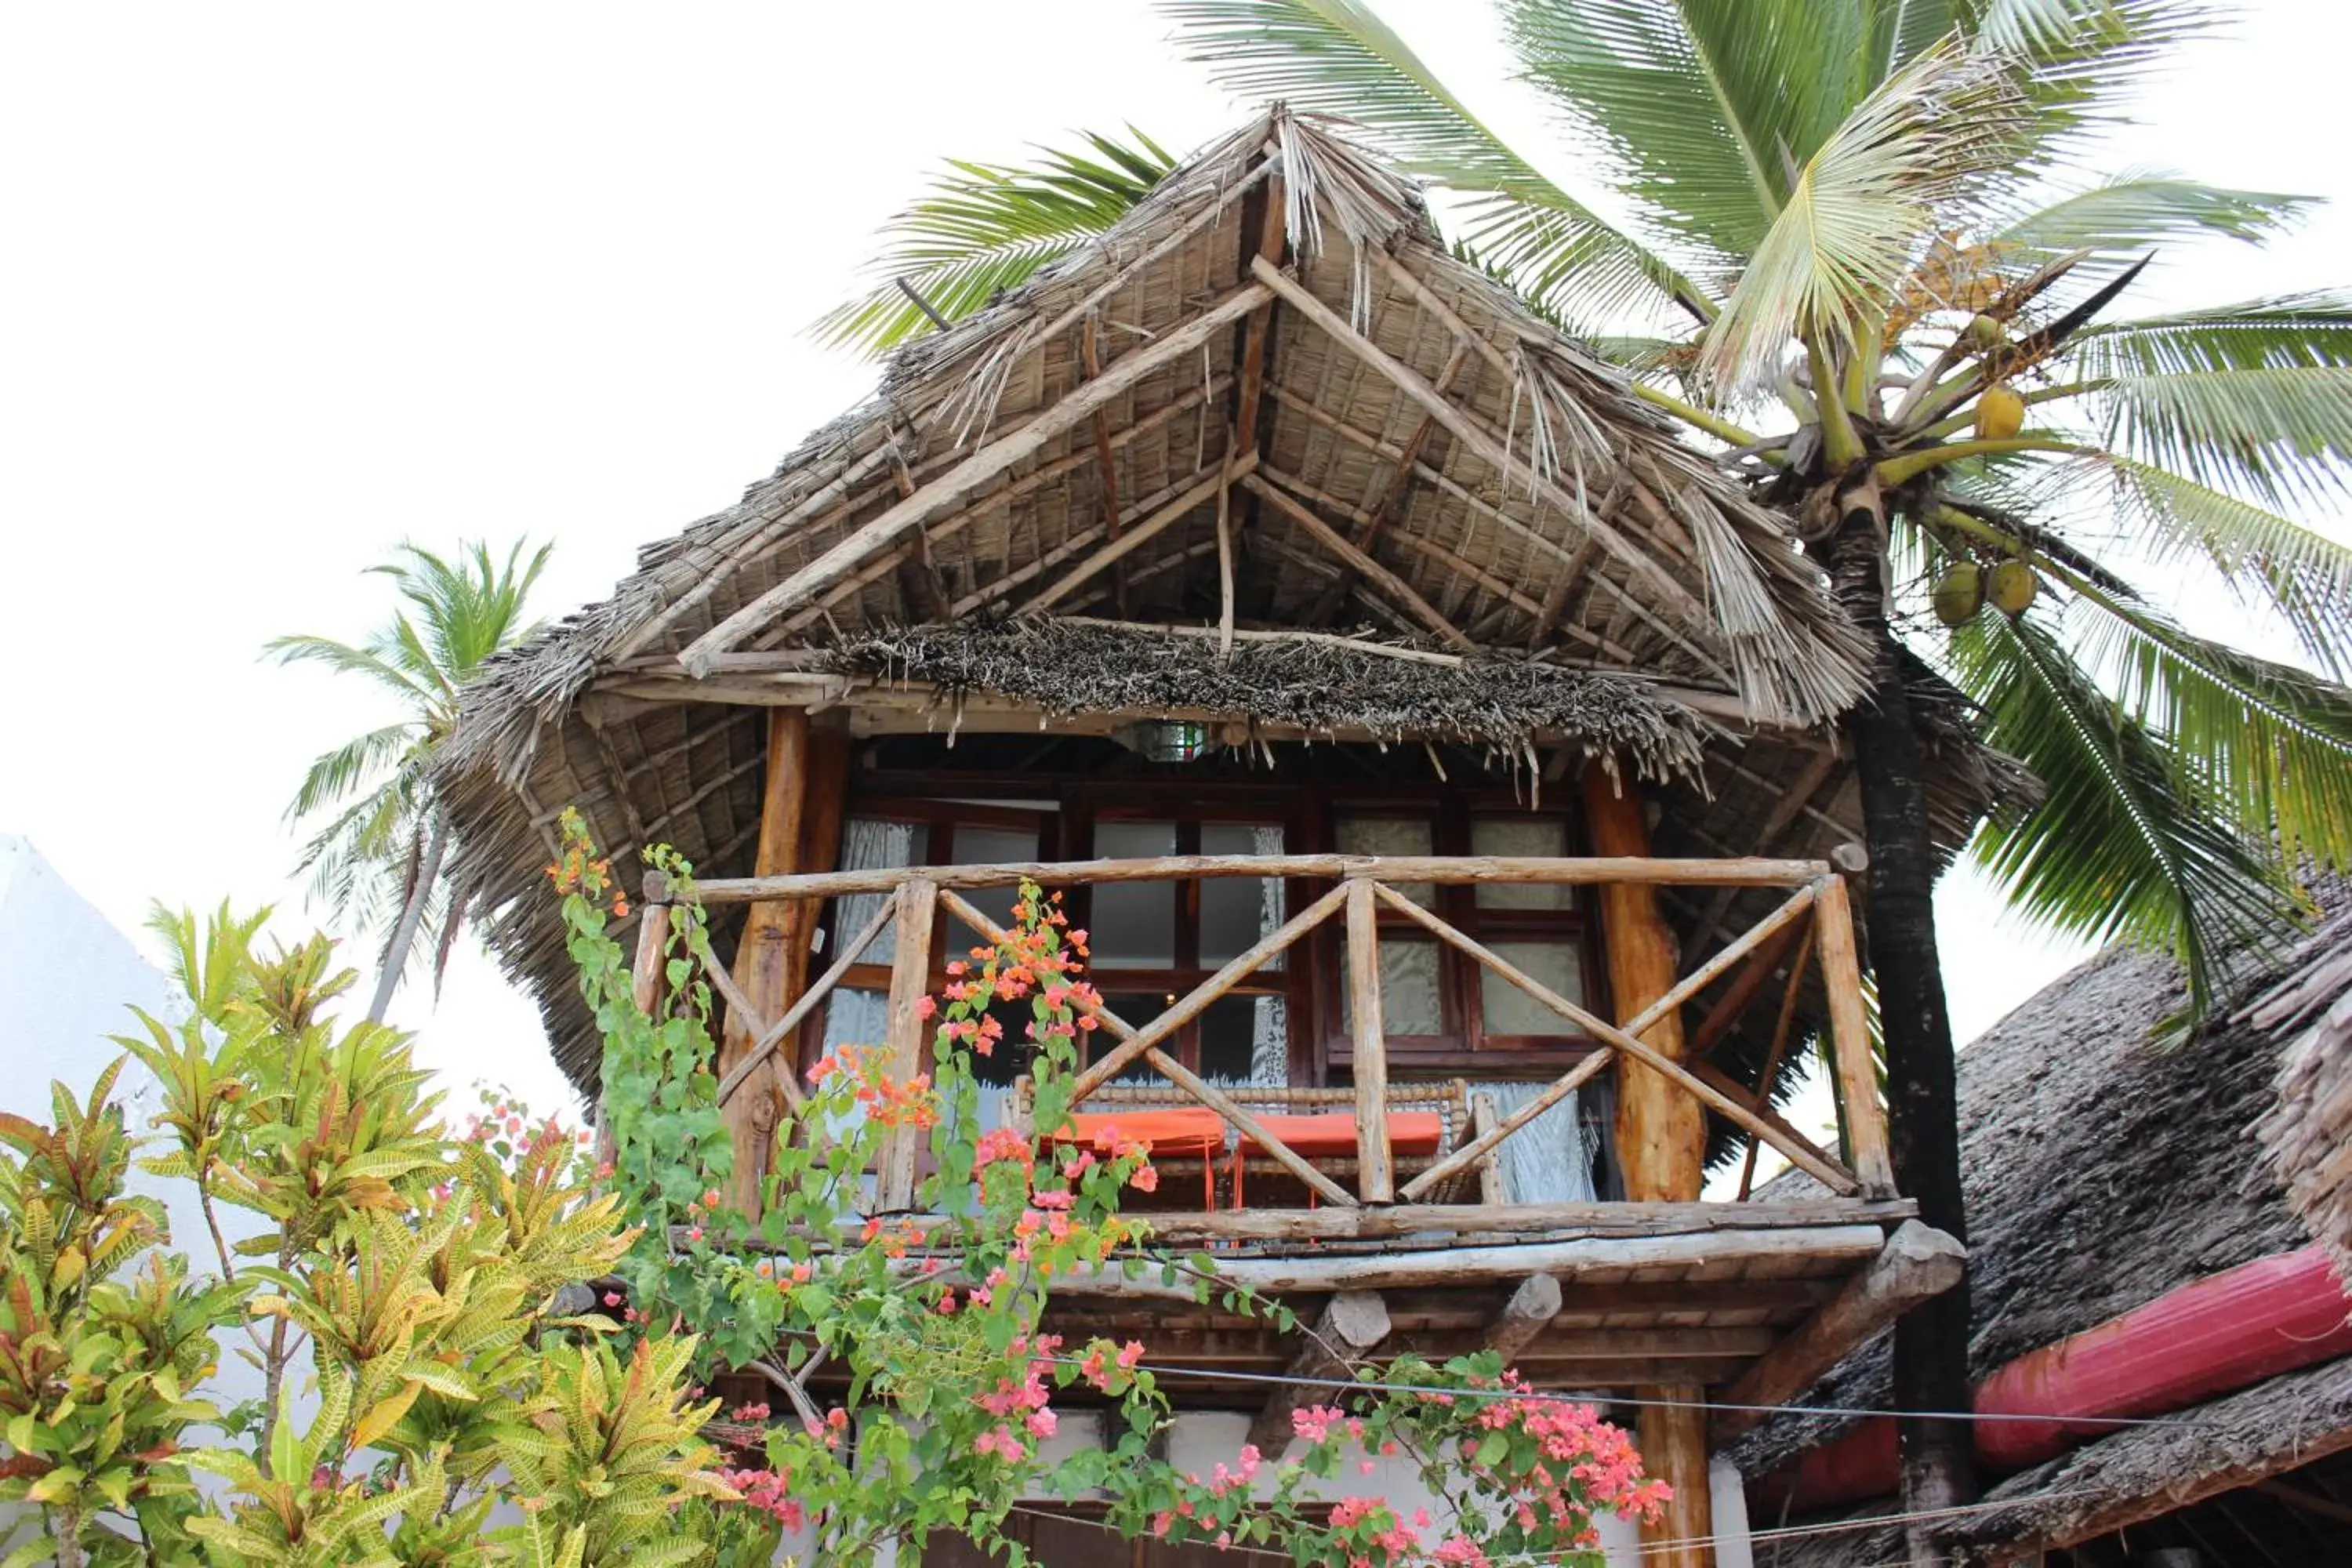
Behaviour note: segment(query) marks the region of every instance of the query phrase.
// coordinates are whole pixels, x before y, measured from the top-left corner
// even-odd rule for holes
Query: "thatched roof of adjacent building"
[[[1958,1079],[1973,1311],[1971,1375],[1980,1380],[2017,1356],[2094,1327],[2184,1284],[2307,1242],[2258,1132],[2273,1115],[2283,1062],[2297,1059],[2297,1022],[2324,1003],[2309,993],[2323,979],[2336,1001],[2352,970],[2352,889],[2323,889],[2327,918],[2283,954],[2239,956],[2241,986],[2256,1003],[2216,1016],[2186,1042],[2166,1044],[2157,1028],[2187,1000],[2178,967],[2156,955],[2118,948],[2101,953],[2042,991],[1959,1054]],[[2337,1362],[2280,1377],[2198,1408],[2181,1424],[2126,1428],[2000,1483],[1986,1494],[1992,1507],[1948,1528],[1951,1543],[1979,1551],[2065,1540],[2143,1500],[2185,1499],[2352,1442],[2352,1363]],[[1736,1445],[1731,1455],[1751,1479],[1767,1475],[1854,1424],[1850,1416],[1783,1417]],[[1885,1405],[1889,1385],[1884,1337],[1817,1384],[1806,1402],[1847,1409]],[[1844,1568],[1902,1555],[1892,1529],[1828,1535],[1780,1549],[1785,1568]],[[1765,1190],[1769,1197],[1806,1196],[1806,1178],[1785,1175]],[[2279,1002],[2300,990],[2304,1006]]]
[[[471,690],[438,775],[457,829],[453,875],[488,921],[492,949],[542,1001],[560,1064],[585,1085],[598,1056],[551,912],[533,888],[561,809],[576,804],[617,858],[666,839],[714,876],[744,870],[757,828],[763,704],[848,707],[859,726],[940,730],[1081,713],[1107,721],[1178,713],[1218,720],[1238,749],[1289,739],[1466,743],[1517,764],[1548,752],[1610,755],[1681,791],[1661,853],[1816,853],[1860,833],[1849,781],[1823,731],[1864,689],[1864,647],[1783,523],[1599,359],[1441,246],[1412,183],[1321,124],[1276,110],[1204,151],[1107,235],[972,319],[900,350],[873,399],[815,433],[736,505],[649,547],[614,593],[495,663]],[[2022,781],[1969,741],[1953,693],[1921,672],[1920,693],[1938,714],[1936,826],[1948,847]],[[1714,929],[1726,910],[1687,910],[1687,925]]]

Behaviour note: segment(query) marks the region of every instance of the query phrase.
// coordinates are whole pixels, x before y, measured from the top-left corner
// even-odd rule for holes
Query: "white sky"
[[[1076,127],[1136,122],[1173,150],[1200,144],[1244,114],[1163,46],[1164,25],[1134,0],[1027,0],[982,8],[949,0],[825,6],[771,5],[18,5],[0,16],[0,829],[25,834],[121,928],[136,932],[148,902],[278,901],[289,932],[303,915],[280,809],[310,756],[384,716],[344,680],[258,663],[265,639],[292,630],[356,638],[386,607],[381,580],[360,575],[401,539],[553,537],[559,544],[539,603],[551,616],[604,594],[644,544],[722,506],[868,384],[866,367],[812,347],[801,329],[850,289],[873,232],[942,154],[1000,158]],[[2270,0],[2153,94],[2116,166],[2174,168],[2210,181],[2343,198],[2352,188],[2337,140],[2352,14],[2327,0]],[[469,949],[436,1009],[420,986],[394,1008],[454,1087],[488,1076],[551,1109],[565,1098],[530,1007]],[[2080,955],[2003,922],[1994,898],[1961,877],[1945,894],[1946,960],[1961,1037],[1974,1035]],[[2343,281],[2352,219],[2339,205],[2266,255],[2234,247],[2166,259],[2143,297],[2173,305]],[[1540,110],[1505,82],[1490,14],[1469,0],[1390,0],[1381,7],[1448,80],[1531,155],[1545,140]]]

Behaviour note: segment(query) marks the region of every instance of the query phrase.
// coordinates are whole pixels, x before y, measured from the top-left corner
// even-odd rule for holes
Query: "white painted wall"
[[[83,1098],[108,1064],[127,1054],[108,1037],[140,1032],[132,1005],[173,1024],[184,1013],[167,977],[142,958],[131,942],[76,893],[26,838],[0,834],[0,1108],[45,1124],[53,1122],[51,1083],[60,1080]],[[217,1270],[215,1252],[190,1184],[150,1176],[134,1163],[127,1182],[131,1190],[163,1201],[175,1249],[187,1253],[196,1272]],[[160,1104],[161,1088],[135,1059],[126,1064],[113,1091],[132,1133],[145,1135]],[[264,1384],[260,1372],[231,1352],[225,1334],[219,1373],[209,1396],[221,1406],[261,1395]],[[231,1243],[265,1228],[255,1216],[235,1209],[221,1210],[222,1227]]]

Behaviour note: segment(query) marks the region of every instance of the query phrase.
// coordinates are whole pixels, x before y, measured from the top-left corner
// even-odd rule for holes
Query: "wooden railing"
[[[1893,1194],[1885,1117],[1866,1030],[1847,884],[1828,864],[1809,859],[1277,856],[1213,856],[890,868],[704,881],[695,890],[706,905],[886,894],[881,909],[841,945],[829,969],[772,1023],[763,1019],[722,969],[707,977],[748,1028],[753,1044],[719,1086],[722,1104],[796,1032],[887,929],[896,929],[886,1024],[889,1070],[906,1077],[922,1070],[928,1028],[919,1006],[930,984],[934,923],[940,909],[992,942],[1004,930],[962,895],[971,889],[1234,877],[1331,879],[1335,885],[1139,1027],[1105,1009],[1097,1025],[1117,1043],[1078,1075],[1073,1105],[1140,1059],[1328,1203],[1349,1207],[1422,1200],[1477,1163],[1614,1061],[1629,1060],[1660,1075],[1843,1196]],[[1387,1124],[1387,1065],[1377,943],[1382,908],[1457,950],[1592,1039],[1597,1047],[1507,1116],[1487,1124],[1399,1187]],[[1788,889],[1788,898],[1621,1024],[1595,1016],[1395,889],[1395,883],[1608,883]],[[1358,1191],[1349,1191],[1164,1048],[1180,1029],[1246,978],[1335,915],[1344,919],[1355,1100]],[[1745,962],[1748,970],[1726,992],[1736,1011],[1809,932],[1827,1000],[1827,1021],[1850,1164],[1813,1143],[1719,1071],[1673,1058],[1641,1037]],[[914,1202],[917,1147],[912,1129],[893,1135],[877,1172],[877,1208],[902,1211]],[[637,972],[641,1004],[657,997],[667,916],[665,888],[650,885]],[[1782,1057],[1805,965],[1792,963],[1770,1055]],[[805,1097],[792,1070],[771,1075],[795,1110]],[[1703,1029],[1718,1037],[1730,1020],[1721,1001]]]

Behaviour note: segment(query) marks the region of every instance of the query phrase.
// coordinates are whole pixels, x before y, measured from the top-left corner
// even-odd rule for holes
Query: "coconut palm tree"
[[[543,544],[525,559],[527,542],[517,542],[499,563],[484,542],[464,543],[449,559],[404,542],[388,563],[369,569],[392,578],[400,604],[391,619],[357,645],[302,634],[273,639],[266,650],[282,663],[314,663],[372,681],[405,709],[404,716],[325,752],[310,764],[287,813],[289,823],[320,821],[305,846],[297,870],[311,874],[313,890],[361,931],[384,931],[379,973],[368,1016],[380,1023],[411,961],[429,945],[436,985],[467,911],[440,884],[448,830],[428,773],[433,754],[456,723],[460,686],[492,655],[530,635],[524,615],[527,599],[552,549]]]
[[[2185,963],[2198,1012],[2218,984],[2214,956],[2295,910],[2297,866],[2352,860],[2352,694],[2340,686],[2352,618],[2352,552],[2297,518],[2342,499],[2352,473],[2352,293],[2319,292],[2139,315],[2133,294],[2155,249],[2203,239],[2267,240],[2306,205],[2301,198],[2143,174],[2083,180],[2138,79],[2224,9],[2192,0],[1497,0],[1517,74],[1553,109],[1589,190],[1571,191],[1504,142],[1360,0],[1166,0],[1181,49],[1236,94],[1336,116],[1440,189],[1441,213],[1464,252],[1622,363],[1635,388],[1780,505],[1877,649],[1874,700],[1848,717],[1873,852],[1868,900],[1898,1178],[1930,1222],[1962,1236],[1951,1036],[1937,956],[1920,750],[1901,671],[1923,657],[1975,700],[1984,740],[2022,759],[2047,786],[2039,806],[1985,824],[1974,853],[2022,911],[2058,931],[2169,946]],[[992,289],[1016,283],[1045,217],[1018,198],[1029,171],[990,170],[991,213],[952,184],[907,209],[886,234],[881,289],[900,298],[985,252]],[[1894,1400],[1906,1411],[1965,1409],[1968,1301],[1955,1291],[1897,1326]],[[2285,666],[2189,629],[2150,591],[2201,576],[2293,632],[2311,668]],[[1916,1503],[1947,1500],[1968,1488],[1964,1423],[1905,1422],[1906,1487]],[[876,350],[931,327],[912,307],[843,310],[820,324],[837,341]]]

